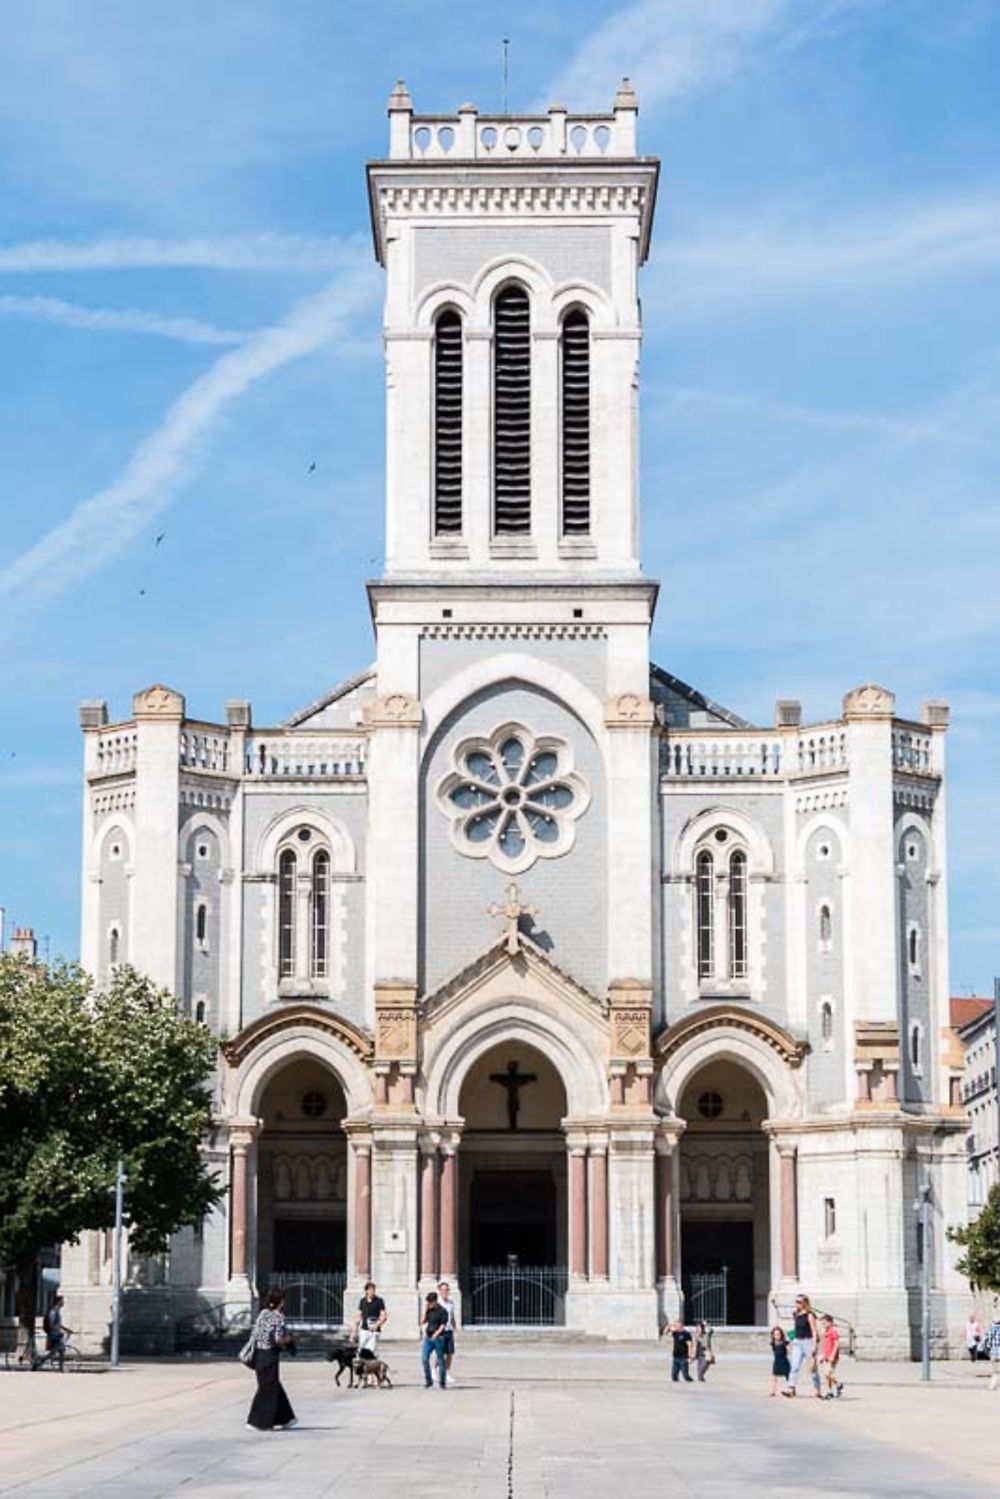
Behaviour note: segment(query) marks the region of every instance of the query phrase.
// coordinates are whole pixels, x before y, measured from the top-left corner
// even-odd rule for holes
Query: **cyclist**
[[[62,1314],[64,1299],[62,1294],[57,1292],[43,1319],[43,1329],[46,1339],[46,1353],[34,1361],[33,1368],[39,1368],[46,1358],[57,1364],[61,1372],[64,1364],[67,1335],[73,1331],[63,1325]]]

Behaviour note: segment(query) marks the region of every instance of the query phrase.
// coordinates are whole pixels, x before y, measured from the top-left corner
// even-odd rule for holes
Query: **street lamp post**
[[[121,1296],[124,1189],[126,1178],[123,1160],[119,1159],[117,1163],[115,1185],[115,1212],[113,1278],[112,1326],[110,1356],[111,1367],[118,1367],[120,1355]]]
[[[918,1221],[920,1232],[921,1302],[922,1381],[929,1381],[931,1376],[930,1365],[931,1319],[931,1263],[930,1240],[931,1208],[931,1188],[926,1172],[918,1189],[918,1195],[913,1205]]]

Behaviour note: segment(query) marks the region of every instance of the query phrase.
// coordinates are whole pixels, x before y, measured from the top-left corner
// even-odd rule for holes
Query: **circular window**
[[[308,828],[302,828],[298,830],[297,836],[300,842],[305,843],[309,842],[312,837],[312,831]]]
[[[915,843],[910,843],[907,848],[907,855],[910,860],[917,860],[919,856],[919,846]]]
[[[822,860],[828,860],[831,855],[831,846],[827,843],[821,843],[817,849],[817,857]]]
[[[310,1090],[304,1094],[301,1100],[301,1112],[307,1118],[314,1119],[321,1118],[327,1111],[328,1106],[326,1097],[318,1091]]]
[[[110,855],[112,859],[119,859],[121,856],[121,845],[115,842],[110,849]]]
[[[697,1104],[698,1112],[703,1118],[710,1119],[718,1118],[723,1110],[723,1101],[721,1095],[714,1091],[705,1091],[698,1099]]]
[[[729,835],[727,830],[723,828],[715,830],[714,837],[719,844],[725,843],[728,839]]]
[[[207,859],[209,851],[207,844],[200,844],[197,849],[198,857],[202,859]]]

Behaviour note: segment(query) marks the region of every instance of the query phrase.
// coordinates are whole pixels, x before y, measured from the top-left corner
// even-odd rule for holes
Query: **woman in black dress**
[[[248,1428],[264,1431],[294,1428],[299,1424],[280,1380],[280,1351],[292,1343],[284,1315],[284,1295],[281,1291],[268,1293],[253,1330],[254,1354],[253,1368],[257,1379],[257,1388],[246,1422]]]

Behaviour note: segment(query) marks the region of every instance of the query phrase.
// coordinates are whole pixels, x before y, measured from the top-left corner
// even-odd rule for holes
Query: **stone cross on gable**
[[[486,912],[491,917],[502,917],[506,922],[506,944],[508,953],[514,955],[518,951],[520,934],[520,919],[525,916],[535,917],[538,909],[523,902],[519,888],[513,881],[506,889],[506,899],[504,903],[491,903]]]

